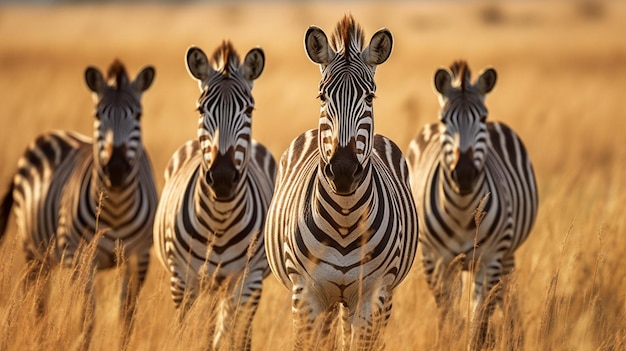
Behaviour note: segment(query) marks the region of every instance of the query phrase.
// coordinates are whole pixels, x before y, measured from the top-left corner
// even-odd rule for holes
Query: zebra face
[[[140,100],[143,92],[149,88],[154,78],[155,72],[154,67],[145,67],[138,74],[134,81],[129,81],[125,68],[117,59],[109,68],[106,82],[100,71],[94,67],[88,67],[85,72],[86,83],[93,94],[95,106],[94,137],[94,159],[99,177],[108,188],[119,188],[128,183],[134,176],[137,169],[136,162],[142,151],[140,121],[142,110]]]
[[[486,118],[489,113],[484,103],[485,95],[494,88],[496,80],[496,72],[492,69],[488,69],[482,73],[474,84],[470,84],[470,71],[465,62],[457,62],[451,67],[451,71],[443,69],[438,70],[435,75],[435,88],[439,94],[439,98],[441,106],[440,116],[441,126],[442,161],[447,178],[454,191],[462,195],[466,195],[472,193],[478,180],[482,178],[489,143]]]
[[[200,115],[198,122],[198,137],[202,152],[203,177],[215,199],[225,201],[234,197],[245,174],[251,140],[251,118],[254,107],[254,100],[251,93],[253,81],[259,77],[264,67],[264,52],[259,48],[250,50],[241,65],[237,54],[229,42],[224,42],[214,53],[212,63],[200,48],[190,47],[187,52],[187,67],[191,76],[198,80],[200,89],[202,93],[198,101],[197,108]]]
[[[374,133],[373,114],[373,101],[376,89],[374,77],[376,67],[388,59],[392,48],[392,36],[388,30],[382,29],[374,34],[368,47],[363,49],[364,37],[361,29],[351,17],[346,16],[339,24],[332,38],[332,46],[321,28],[311,26],[305,34],[305,49],[310,60],[320,65],[322,76],[319,97],[321,103],[318,139],[323,174],[335,192],[340,195],[351,195],[363,180],[371,152]]]

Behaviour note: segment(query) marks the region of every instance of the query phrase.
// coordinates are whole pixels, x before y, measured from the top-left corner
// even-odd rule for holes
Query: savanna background
[[[155,84],[143,95],[143,141],[151,156],[160,190],[163,185],[163,171],[172,152],[185,141],[196,136],[195,102],[199,94],[196,83],[187,75],[183,58],[188,45],[198,45],[210,54],[225,37],[231,39],[242,57],[252,46],[263,47],[267,64],[253,91],[257,103],[253,118],[253,136],[268,146],[277,159],[295,135],[317,126],[319,70],[305,56],[302,40],[308,26],[315,23],[329,34],[343,14],[350,12],[365,29],[367,41],[378,28],[388,27],[395,37],[392,57],[377,69],[376,131],[393,139],[404,150],[423,124],[436,121],[438,103],[431,84],[435,70],[457,59],[467,59],[475,76],[488,65],[497,69],[499,82],[487,99],[489,119],[507,122],[522,136],[533,161],[539,187],[540,211],[532,234],[518,252],[513,288],[518,295],[525,338],[524,350],[626,350],[626,170],[626,39],[626,3],[619,1],[457,1],[341,2],[285,1],[186,3],[0,4],[0,186],[8,185],[24,147],[38,134],[50,129],[72,129],[92,136],[92,101],[82,77],[88,64],[105,70],[115,57],[121,59],[133,77],[144,64],[156,66]],[[37,320],[34,293],[25,292],[18,286],[24,276],[25,262],[12,220],[0,248],[0,350],[72,350],[80,334],[79,312],[86,298],[68,272],[58,271],[45,279],[51,286],[48,314]],[[142,292],[128,343],[128,350],[189,350],[206,348],[204,334],[212,321],[197,308],[179,329],[164,269],[154,260]],[[466,330],[438,331],[435,302],[425,283],[418,257],[411,273],[394,295],[394,307],[385,338],[388,350],[464,350]],[[269,276],[254,324],[253,350],[286,350],[292,346],[290,293]],[[122,331],[117,319],[120,269],[99,273],[95,286],[97,301],[92,350],[120,349]],[[496,341],[495,349],[507,349]]]

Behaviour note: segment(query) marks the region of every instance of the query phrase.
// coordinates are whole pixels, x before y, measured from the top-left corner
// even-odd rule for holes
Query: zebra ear
[[[451,87],[452,78],[449,71],[445,69],[441,68],[436,71],[434,78],[434,87],[438,93],[445,96],[448,91]]]
[[[155,76],[155,69],[151,66],[147,66],[142,69],[137,75],[135,79],[131,84],[134,89],[139,93],[141,93],[148,89],[151,85]]]
[[[188,71],[191,76],[198,80],[203,81],[207,79],[212,68],[210,66],[208,59],[206,55],[200,48],[193,46],[188,49],[186,55],[186,66]]]
[[[488,68],[480,74],[477,80],[476,84],[479,92],[484,95],[490,92],[494,87],[496,83],[497,79],[497,74],[494,68]]]
[[[98,94],[102,92],[106,85],[106,83],[102,74],[98,68],[92,66],[88,66],[85,72],[85,80],[88,87],[92,92]]]
[[[247,53],[243,64],[239,69],[243,77],[250,82],[256,80],[261,74],[264,68],[265,60],[264,51],[260,48],[254,48]]]
[[[366,63],[373,66],[379,65],[385,62],[389,57],[391,53],[393,45],[393,39],[392,35],[390,31],[386,29],[381,29],[375,33],[370,41],[370,43],[363,53],[363,57]]]
[[[329,64],[335,54],[333,50],[331,49],[326,35],[323,30],[316,26],[310,26],[305,34],[305,41],[304,39],[305,48],[308,58],[313,62],[318,64],[325,65]]]

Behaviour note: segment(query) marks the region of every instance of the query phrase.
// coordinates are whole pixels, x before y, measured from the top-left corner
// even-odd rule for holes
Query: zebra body
[[[74,259],[74,254],[82,241],[91,242],[100,231],[103,236],[98,240],[94,265],[102,269],[115,267],[117,263],[115,248],[118,240],[123,243],[123,253],[126,257],[148,255],[152,242],[151,230],[157,199],[151,164],[147,154],[143,153],[137,163],[136,178],[128,188],[107,189],[94,173],[93,146],[90,140],[81,134],[64,131],[52,131],[37,138],[20,160],[18,172],[14,177],[14,199],[18,230],[28,258],[44,262],[51,259],[57,262],[63,260],[69,265]],[[50,243],[55,244],[53,257],[47,257]],[[147,260],[142,270],[144,276],[147,269]]]
[[[392,43],[390,32],[384,29],[374,35],[368,48],[363,50],[363,34],[352,18],[347,16],[338,24],[334,37],[334,45],[330,48],[323,30],[312,26],[305,36],[305,46],[310,59],[321,65],[320,97],[322,104],[319,129],[307,131],[296,138],[281,157],[278,180],[266,224],[268,261],[274,274],[284,286],[291,290],[296,343],[294,349],[299,350],[334,346],[329,335],[332,321],[340,310],[343,326],[342,347],[353,349],[375,349],[383,346],[381,335],[391,311],[392,292],[407,274],[412,264],[417,246],[417,217],[409,186],[408,168],[400,150],[391,140],[373,133],[372,98],[376,88],[373,79],[375,68],[389,57]]]
[[[68,266],[79,264],[76,253],[82,243],[97,241],[92,266],[100,269],[111,268],[121,263],[120,258],[128,258],[128,268],[125,272],[122,295],[124,313],[128,322],[133,313],[136,297],[147,272],[152,238],[151,232],[157,203],[157,193],[150,160],[142,145],[139,120],[141,113],[140,95],[152,84],[154,68],[146,67],[130,82],[122,63],[116,60],[108,70],[108,83],[97,68],[88,67],[85,73],[86,82],[93,94],[95,104],[94,141],[77,133],[65,131],[54,131],[41,135],[32,142],[18,162],[18,168],[4,201],[0,228],[4,231],[10,207],[13,203],[19,233],[29,262],[34,263],[31,278],[35,278],[41,264],[45,268],[57,264]]]
[[[483,98],[495,86],[496,74],[494,69],[483,71],[475,83],[471,85],[469,69],[464,61],[453,63],[451,71],[440,69],[435,76],[435,87],[440,94],[441,110],[439,123],[426,125],[410,144],[407,156],[411,172],[411,183],[420,222],[420,236],[425,274],[442,312],[441,322],[449,318],[454,276],[448,266],[459,256],[462,270],[471,271],[474,280],[473,305],[473,348],[480,348],[484,340],[489,316],[493,310],[494,302],[501,303],[501,296],[496,290],[495,299],[485,304],[488,295],[514,269],[514,252],[528,236],[535,220],[538,204],[536,183],[530,159],[522,142],[515,132],[503,123],[486,121],[487,111]]]
[[[172,157],[165,173],[166,181],[158,208],[154,230],[155,250],[161,262],[170,273],[171,292],[175,305],[182,308],[183,315],[201,291],[225,292],[223,300],[212,316],[225,315],[212,336],[215,349],[250,349],[250,328],[262,290],[262,281],[269,273],[264,247],[264,227],[266,212],[272,197],[276,172],[276,164],[270,152],[262,145],[251,138],[251,114],[254,104],[251,92],[253,82],[261,73],[265,62],[262,49],[252,49],[240,65],[238,56],[229,42],[225,42],[216,50],[211,63],[200,49],[193,47],[187,51],[187,64],[190,74],[199,81],[202,94],[198,102],[199,120],[198,140],[188,141]],[[241,336],[235,335],[233,329],[242,329]]]

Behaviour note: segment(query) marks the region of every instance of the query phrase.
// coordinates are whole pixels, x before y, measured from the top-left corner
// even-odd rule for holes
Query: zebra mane
[[[238,54],[230,41],[225,40],[214,52],[212,56],[212,64],[214,69],[222,74],[222,75],[227,76],[232,74],[237,71],[240,63],[240,59]]]
[[[346,60],[349,60],[351,56],[360,54],[363,49],[364,41],[364,34],[362,29],[355,21],[351,15],[345,15],[343,19],[339,21],[335,30],[331,38],[332,48],[337,52],[343,51]],[[352,52],[352,49],[357,49],[359,52]]]
[[[451,63],[450,69],[453,75],[453,80],[457,86],[459,86],[461,91],[465,91],[468,86],[471,86],[471,72],[467,63],[465,60],[459,60]]]
[[[129,81],[127,73],[124,65],[119,59],[115,59],[113,63],[110,66],[107,72],[107,81],[111,82],[110,84],[118,89],[119,89],[123,86],[127,85]]]

